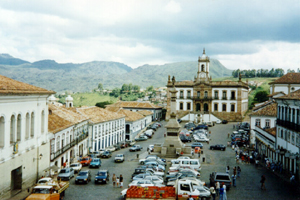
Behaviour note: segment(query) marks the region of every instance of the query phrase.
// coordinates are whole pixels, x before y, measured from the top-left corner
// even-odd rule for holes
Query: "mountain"
[[[100,82],[103,84],[104,88],[112,89],[116,87],[120,87],[125,83],[130,83],[141,86],[143,88],[153,85],[155,87],[166,86],[168,75],[175,76],[177,81],[182,80],[192,80],[197,73],[197,61],[170,63],[162,65],[144,65],[134,69],[124,64],[116,62],[96,61],[75,64],[71,63],[58,63],[53,60],[43,60],[31,63],[20,59],[14,58],[7,54],[0,54],[0,74],[17,80],[58,92],[67,91],[79,92],[90,91],[96,88]],[[226,68],[217,60],[211,58],[210,67],[210,74],[213,78],[231,76],[232,71]]]

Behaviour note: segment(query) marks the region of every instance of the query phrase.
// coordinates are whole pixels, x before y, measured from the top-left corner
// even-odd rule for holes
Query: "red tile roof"
[[[268,95],[268,97],[272,97],[278,94],[282,94],[285,95],[285,93],[281,91],[280,92],[276,92]]]
[[[162,107],[154,105],[154,104],[148,102],[144,102],[128,101],[119,101],[119,102],[109,105],[106,106],[109,107],[113,107],[130,108],[162,108]]]
[[[300,100],[300,89],[298,90],[297,90],[289,94],[282,96],[274,98],[276,99],[293,99]]]
[[[300,73],[288,73],[286,74],[274,81],[269,83],[270,84],[300,84]]]
[[[277,103],[273,102],[272,102],[268,104],[266,104],[262,107],[259,107],[261,108],[254,111],[253,111],[248,115],[253,116],[267,116],[276,117],[277,115]]]
[[[272,127],[274,128],[266,129],[265,130],[265,131],[272,135],[276,137],[276,127]]]

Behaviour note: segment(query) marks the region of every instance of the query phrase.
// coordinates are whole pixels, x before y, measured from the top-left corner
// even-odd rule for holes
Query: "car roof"
[[[100,170],[97,172],[108,172],[108,170]]]
[[[91,171],[89,170],[83,170],[80,172],[86,172],[86,173]]]

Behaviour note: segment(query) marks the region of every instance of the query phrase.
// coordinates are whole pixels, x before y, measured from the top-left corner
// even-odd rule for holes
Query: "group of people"
[[[218,181],[217,183],[216,181],[215,186],[211,186],[210,189],[210,190],[213,200],[215,200],[215,198],[219,196],[219,200],[227,200],[226,187],[226,186],[222,181],[221,185]]]
[[[112,178],[113,186],[113,187],[117,186],[118,188],[120,186],[121,189],[123,186],[123,178],[122,174],[118,177],[117,178],[115,174],[114,173]]]

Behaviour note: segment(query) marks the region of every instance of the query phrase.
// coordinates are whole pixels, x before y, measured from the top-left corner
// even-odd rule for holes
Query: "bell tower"
[[[197,78],[197,82],[208,82],[210,79],[209,72],[209,68],[210,60],[208,56],[206,56],[205,51],[205,49],[203,49],[203,53],[202,56],[198,58],[198,67]]]

